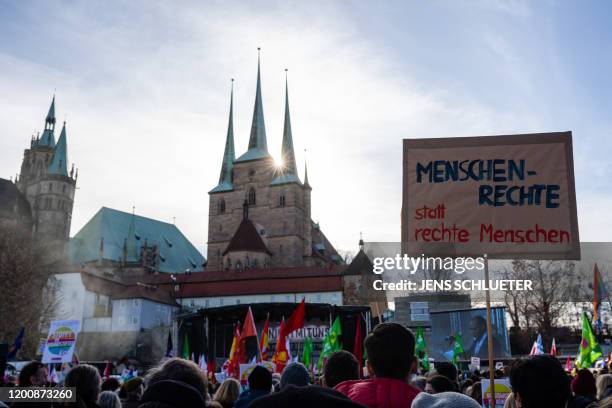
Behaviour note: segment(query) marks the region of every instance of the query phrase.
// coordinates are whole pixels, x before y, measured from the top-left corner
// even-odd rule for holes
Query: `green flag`
[[[186,332],[184,337],[182,357],[187,360],[191,359],[190,358],[189,342],[188,337]]]
[[[302,357],[302,362],[310,371],[311,367],[311,359],[313,348],[313,344],[312,339],[311,337],[307,337],[304,343]]]
[[[592,328],[588,320],[586,313],[583,313],[582,320],[582,339],[579,348],[579,354],[575,363],[577,368],[588,368],[592,366],[594,362],[602,356],[602,351],[593,332]]]
[[[324,340],[323,345],[323,349],[317,363],[317,369],[319,370],[322,368],[323,362],[332,352],[339,351],[341,348],[339,337],[342,333],[340,319],[338,315],[334,321],[329,331]]]
[[[456,365],[458,361],[459,357],[460,354],[464,353],[464,349],[462,343],[461,334],[459,333],[455,335],[455,339],[453,351],[453,355],[452,362]]]
[[[416,335],[415,352],[416,355],[419,360],[419,367],[426,371],[430,370],[429,360],[427,352],[427,348],[424,336],[423,328],[418,326]]]

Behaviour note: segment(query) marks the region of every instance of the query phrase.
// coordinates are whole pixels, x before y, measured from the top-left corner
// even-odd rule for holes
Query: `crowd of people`
[[[474,372],[467,376],[450,363],[437,363],[432,370],[424,375],[416,375],[418,362],[415,356],[415,336],[410,330],[396,323],[384,323],[375,327],[365,339],[367,378],[361,378],[361,368],[356,358],[347,351],[337,351],[327,359],[320,377],[316,378],[302,363],[289,363],[280,374],[270,372],[265,366],[255,366],[249,375],[246,388],[233,378],[228,378],[219,384],[211,384],[199,366],[191,361],[179,358],[169,358],[150,370],[143,378],[135,377],[121,383],[114,377],[102,379],[97,368],[86,364],[77,365],[67,373],[63,386],[76,388],[76,402],[49,404],[15,403],[16,408],[30,406],[93,408],[168,408],[201,407],[226,408],[326,407],[349,408],[479,408],[482,404],[481,373]],[[612,376],[606,368],[595,373],[587,369],[580,370],[572,375],[567,373],[556,357],[545,355],[521,357],[504,369],[496,371],[495,378],[509,378],[512,390],[503,407],[515,408],[612,408]],[[19,386],[44,386],[47,379],[46,367],[38,362],[31,362],[22,369],[19,376]]]

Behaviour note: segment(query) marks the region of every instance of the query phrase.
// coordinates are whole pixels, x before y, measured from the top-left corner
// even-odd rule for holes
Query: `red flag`
[[[257,338],[257,333],[251,308],[249,306],[245,319],[240,339],[240,343],[237,354],[238,356],[238,364],[243,363],[247,363],[254,358],[259,359],[261,355],[261,352],[259,348],[259,342]]]
[[[568,355],[565,365],[565,371],[570,372],[572,371],[573,367],[572,361],[570,357]]]
[[[111,365],[110,361],[107,361],[104,371],[103,376],[103,378],[107,379],[110,377],[111,373]]]
[[[557,355],[557,352],[555,340],[553,337],[552,344],[550,354],[550,355],[555,356]]]
[[[261,360],[267,361],[269,358],[269,315],[268,315],[261,334],[260,341]]]
[[[230,350],[230,354],[227,361],[224,364],[223,369],[227,372],[228,376],[235,378],[239,376],[239,369],[238,356],[240,340],[240,327],[238,322],[235,327],[234,335]]]
[[[286,336],[299,329],[304,327],[305,309],[305,298],[303,298],[301,302],[298,306],[285,322],[284,328],[284,332],[285,336]]]
[[[216,382],[215,371],[216,369],[215,364],[215,360],[216,359],[212,358],[207,362],[207,367],[208,379],[210,383],[215,384]]]
[[[283,318],[280,325],[279,334],[277,340],[275,353],[272,359],[272,362],[275,363],[277,372],[281,373],[288,361],[289,353],[287,349],[287,338],[285,332],[285,322]]]
[[[354,349],[353,353],[359,364],[358,367],[359,367],[360,379],[361,377],[363,362],[362,360],[363,356],[363,338],[361,326],[361,316],[357,314],[354,345]]]

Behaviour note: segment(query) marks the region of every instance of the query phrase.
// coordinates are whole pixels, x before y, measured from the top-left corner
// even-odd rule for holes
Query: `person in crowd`
[[[256,399],[271,393],[272,385],[272,375],[268,369],[262,366],[256,366],[248,376],[248,389],[242,392],[234,404],[234,408],[245,408],[250,406],[249,404]]]
[[[482,404],[482,389],[481,382],[476,382],[471,386],[467,389],[465,394],[472,398],[480,404]]]
[[[344,350],[343,350],[332,353],[329,357],[326,362],[323,370],[322,383],[325,387],[333,388],[338,384],[344,381],[353,380],[357,380],[360,378],[359,373],[360,368],[357,360],[353,354]]]
[[[596,381],[597,395],[597,400],[601,401],[606,398],[612,396],[612,374],[606,374],[601,374],[597,377]]]
[[[504,407],[502,408],[517,408],[516,402],[515,400],[514,393],[510,393],[506,399],[504,403]]]
[[[445,362],[441,362],[435,363],[434,368],[435,373],[439,375],[443,376],[447,378],[454,384],[456,389],[458,389],[458,373],[457,369],[455,365],[449,362]]]
[[[465,356],[476,356],[482,359],[488,358],[488,345],[487,324],[486,319],[482,316],[477,315],[472,318],[470,322],[470,330],[472,337],[472,343],[465,351]],[[497,337],[493,335],[492,338],[494,356],[498,356],[502,351],[501,343]]]
[[[224,380],[214,395],[213,400],[219,403],[224,408],[232,408],[240,393],[240,382],[233,378],[229,378]]]
[[[85,364],[81,364],[71,368],[66,377],[64,383],[65,387],[76,387],[76,402],[72,403],[64,403],[64,407],[91,408],[97,408],[98,406],[97,402],[100,393],[101,383],[101,378],[97,368],[91,365]]]
[[[284,369],[281,376],[280,387],[282,389],[288,385],[294,385],[299,387],[306,386],[310,384],[310,374],[307,368],[301,363],[297,362],[294,362],[287,365]]]
[[[107,378],[102,382],[101,389],[102,392],[107,391],[111,391],[116,392],[121,386],[121,385],[118,379],[113,377],[109,377],[111,378]]]
[[[572,380],[571,383],[571,389],[574,395],[573,399],[569,405],[573,408],[582,408],[596,401],[596,395],[597,391],[595,378],[589,369],[580,369]]]
[[[249,406],[249,408],[313,408],[365,408],[364,406],[352,401],[346,396],[339,392],[332,389],[319,386],[311,385],[299,387],[292,385],[287,385],[278,392],[269,394],[265,396],[255,399]]]
[[[133,377],[123,383],[122,387],[125,397],[122,401],[122,408],[136,408],[140,405],[140,400],[144,392],[144,382],[142,378],[138,377]]]
[[[416,376],[410,381],[413,386],[421,391],[425,391],[425,390],[427,383],[427,378],[423,376]]]
[[[155,367],[150,370],[145,379],[146,386],[149,387],[159,381],[166,380],[171,380],[183,383],[197,390],[201,397],[206,401],[208,380],[198,365],[191,361],[175,357],[165,360]],[[176,385],[170,384],[166,384],[167,387],[173,388]]]
[[[365,347],[368,359],[366,365],[371,378],[366,380],[359,380],[345,381],[337,385],[335,389],[346,395],[352,400],[372,408],[402,408],[409,407],[420,390],[409,384],[410,374],[416,371],[415,344],[415,336],[409,329],[397,323],[383,323],[376,326],[365,339]]]
[[[150,382],[143,395],[139,408],[195,408],[204,407],[206,403],[203,395],[202,390],[184,382],[168,379],[162,379],[158,376],[151,384]]]
[[[474,382],[470,379],[465,379],[467,380],[463,380],[460,384],[459,390],[463,393],[466,393],[468,388],[474,384]]]
[[[108,391],[102,391],[99,396],[98,401],[98,405],[102,408],[122,408],[122,404],[116,392],[106,390]]]
[[[224,408],[222,404],[217,401],[212,400],[207,402],[206,405],[207,408]]]
[[[273,392],[277,392],[280,391],[281,374],[277,373],[272,373],[272,386]]]
[[[414,400],[411,406],[413,408],[479,408],[482,406],[473,399],[467,396],[457,392],[444,392],[436,394],[420,393]]]
[[[547,355],[533,355],[519,358],[512,364],[509,377],[517,408],[565,408],[567,403],[570,399],[571,395],[569,380],[561,364],[555,357]]]
[[[20,387],[29,387],[33,386],[37,387],[41,387],[46,385],[48,376],[48,371],[44,364],[37,361],[31,361],[24,366],[19,374],[18,383]]]
[[[440,375],[431,375],[427,380],[425,390],[427,393],[434,394],[445,392],[453,391],[457,391],[457,387],[451,380],[444,376]]]

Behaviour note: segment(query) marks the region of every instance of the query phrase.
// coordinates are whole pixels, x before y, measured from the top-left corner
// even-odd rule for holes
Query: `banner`
[[[71,363],[77,339],[77,335],[80,327],[80,320],[57,320],[51,322],[42,357],[42,363],[46,364],[61,363]]]
[[[262,362],[251,364],[240,364],[240,383],[244,386],[248,384],[248,377],[254,368],[259,365],[264,367],[268,369],[273,374],[276,370],[276,365],[269,361],[262,361]]]
[[[510,384],[510,381],[506,378],[502,379],[495,379],[494,385],[495,389],[495,407],[504,407],[505,402],[508,397],[512,391]],[[482,395],[482,408],[489,408],[491,405],[491,398],[490,379],[481,379]]]
[[[486,253],[490,258],[511,259],[580,259],[580,254],[573,166],[572,139],[571,132],[520,135],[404,140],[403,161],[402,247],[403,253],[451,256],[481,256]]]

